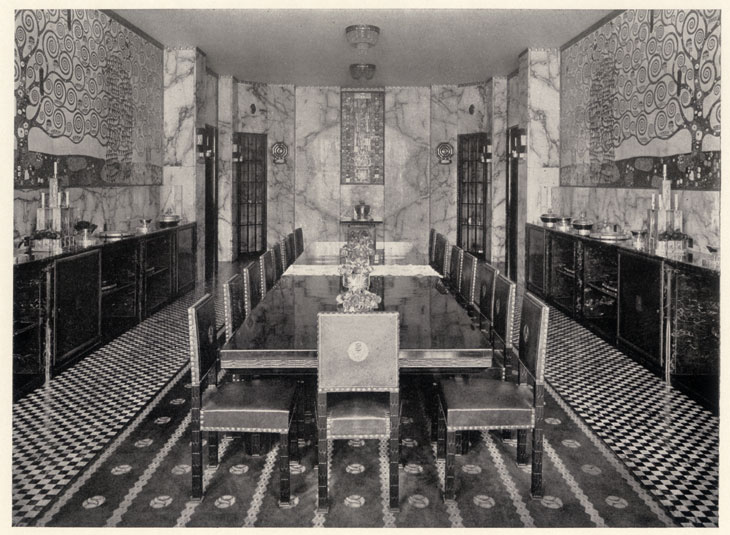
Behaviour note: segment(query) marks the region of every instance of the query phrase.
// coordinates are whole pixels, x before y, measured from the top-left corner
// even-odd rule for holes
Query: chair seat
[[[344,393],[342,394],[330,394],[327,404],[327,412],[328,438],[369,438],[388,437],[390,432],[389,421],[389,394],[375,393]]]
[[[482,377],[452,377],[440,381],[447,414],[447,429],[452,430],[475,429],[491,429],[528,428],[534,426],[533,392],[527,386],[519,386],[515,383]]]
[[[289,416],[296,390],[296,381],[292,379],[261,378],[244,382],[227,382],[213,388],[209,388],[203,393],[201,407],[201,430],[229,430],[234,431],[284,433],[289,429]]]

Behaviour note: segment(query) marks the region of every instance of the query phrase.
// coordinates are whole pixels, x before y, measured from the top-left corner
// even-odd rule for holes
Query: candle
[[[651,201],[651,209],[654,210],[656,206],[655,203],[655,194],[652,194]]]
[[[41,208],[45,208],[46,204],[46,194],[45,192],[41,192]]]
[[[67,189],[65,192],[65,202],[67,209],[70,205],[69,204],[69,193]]]
[[[667,168],[666,164],[663,164],[663,168],[662,173],[663,179],[665,179],[666,181],[667,175]]]
[[[679,194],[675,193],[674,198],[674,208],[675,210],[678,209],[679,205],[678,204],[678,195]]]
[[[57,202],[56,206],[59,207],[63,206],[62,205],[62,192],[59,191],[57,195]]]
[[[57,176],[57,161],[54,161],[54,178],[58,177]]]

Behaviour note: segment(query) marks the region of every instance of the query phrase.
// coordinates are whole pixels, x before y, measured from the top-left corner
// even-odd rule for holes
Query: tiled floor
[[[202,286],[93,353],[42,388],[13,405],[13,525],[34,525],[43,511],[123,434],[128,432],[187,369],[188,357],[185,312],[188,306],[207,289],[220,296],[222,282],[208,288]],[[718,419],[679,392],[665,386],[655,376],[559,312],[551,308],[547,369],[549,386],[625,464],[633,475],[664,507],[679,526],[718,526]],[[236,266],[222,264],[218,280],[223,282]],[[222,324],[222,311],[217,309],[218,322]]]

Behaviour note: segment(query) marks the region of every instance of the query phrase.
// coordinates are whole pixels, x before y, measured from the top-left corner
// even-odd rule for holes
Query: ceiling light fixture
[[[359,54],[362,56],[366,53],[368,49],[372,47],[377,43],[380,31],[380,30],[377,26],[360,24],[358,25],[352,25],[347,27],[345,32],[348,43],[357,49]]]
[[[353,79],[358,80],[362,78],[368,80],[372,79],[374,75],[376,67],[374,64],[350,64],[350,73]]]

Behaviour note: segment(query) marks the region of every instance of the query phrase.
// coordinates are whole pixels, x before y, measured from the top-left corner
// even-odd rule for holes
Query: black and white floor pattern
[[[223,276],[215,286],[201,286],[110,343],[98,349],[42,388],[13,404],[12,521],[15,526],[32,525],[119,434],[128,430],[187,368],[189,359],[186,309],[205,291],[212,291],[219,306]],[[718,526],[718,418],[664,383],[648,371],[555,309],[551,309],[546,376],[549,384],[623,463],[680,526]],[[222,326],[222,309],[217,305],[218,324]]]

